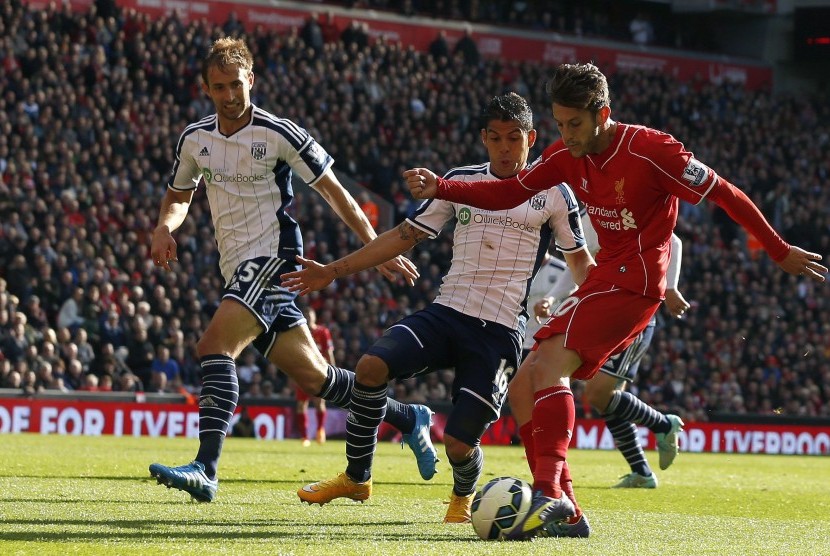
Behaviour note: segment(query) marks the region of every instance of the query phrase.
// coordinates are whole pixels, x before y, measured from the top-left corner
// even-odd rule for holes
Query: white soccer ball
[[[471,506],[472,523],[474,530],[481,539],[488,540],[502,539],[514,529],[517,525],[521,524],[531,507],[533,494],[531,485],[523,480],[511,477],[498,477],[488,482],[475,496]]]

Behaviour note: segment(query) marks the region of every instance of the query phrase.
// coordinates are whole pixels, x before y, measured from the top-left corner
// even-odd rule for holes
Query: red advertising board
[[[191,405],[125,402],[41,400],[18,398],[0,398],[0,433],[38,433],[42,434],[140,436],[198,437],[198,407]],[[810,426],[707,423],[689,423],[679,437],[680,449],[685,452],[703,452],[830,455],[830,427]],[[263,406],[247,405],[247,409],[254,422],[255,433],[258,438],[276,440],[298,436],[294,429],[293,406]],[[603,420],[577,420],[571,448],[614,450],[613,439]],[[482,444],[510,444],[517,436],[517,428],[513,418],[507,415],[492,425],[482,440]],[[331,408],[326,423],[327,434],[331,437],[343,436],[345,432],[345,411]],[[439,413],[435,415],[432,432],[435,440],[442,441],[447,415]],[[646,428],[640,428],[640,442],[647,448],[655,448],[654,436]],[[383,440],[399,440],[399,433],[385,424],[378,435]],[[309,430],[314,431],[314,411],[309,411]]]
[[[717,84],[725,80],[740,82],[749,88],[772,88],[773,71],[769,65],[733,59],[726,56],[708,57],[679,52],[675,54],[665,50],[642,49],[626,44],[614,45],[606,41],[576,40],[571,37],[554,33],[517,33],[489,26],[477,28],[473,35],[482,56],[517,61],[527,61],[553,65],[566,62],[593,61],[604,71],[611,73],[621,69],[640,68],[665,72],[682,81],[701,79]],[[312,12],[320,10],[320,6],[310,5],[306,10],[292,9],[260,3],[252,3],[206,0],[189,1],[181,0],[117,0],[121,8],[132,9],[158,18],[175,12],[183,22],[202,19],[219,24],[224,23],[232,12],[250,28],[257,26],[278,31],[301,27]],[[342,31],[354,20],[367,22],[371,38],[383,36],[386,40],[424,51],[442,28],[446,32],[448,44],[453,45],[464,33],[458,25],[444,26],[438,22],[386,16],[380,12],[337,11],[333,22]],[[87,9],[92,0],[74,0],[72,6],[76,9]],[[49,3],[42,0],[28,0],[29,5],[44,7]]]

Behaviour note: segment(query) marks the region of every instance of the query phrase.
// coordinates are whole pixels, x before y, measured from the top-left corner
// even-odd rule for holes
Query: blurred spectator
[[[180,378],[180,367],[177,361],[170,356],[170,348],[165,345],[159,345],[156,349],[156,355],[151,364],[151,383],[153,391],[162,392],[166,390],[168,383],[171,383]]]
[[[629,28],[631,35],[631,39],[636,45],[644,46],[652,43],[654,36],[654,30],[650,19],[644,12],[638,12],[634,18],[630,21]]]
[[[232,432],[232,436],[239,437],[247,437],[251,438],[255,437],[254,424],[253,419],[252,419],[246,406],[242,406],[239,415],[237,422],[233,425]]]
[[[315,53],[319,53],[324,48],[324,39],[322,29],[318,21],[319,17],[317,13],[311,13],[306,20],[299,32],[299,36],[304,42],[306,46],[312,49]]]
[[[446,37],[446,30],[440,29],[437,34],[435,39],[430,44],[428,50],[429,54],[435,59],[436,63],[443,58],[445,59],[449,57],[450,53],[450,49]]]
[[[359,194],[358,198],[359,206],[366,216],[374,229],[377,230],[379,221],[380,210],[377,204],[373,201],[368,193],[364,191]]]
[[[477,68],[481,59],[478,47],[473,37],[472,28],[465,28],[464,35],[458,40],[452,52],[457,55],[460,54],[462,57],[465,65],[469,68]]]
[[[82,306],[84,299],[84,290],[79,287],[74,289],[72,295],[62,303],[57,319],[57,326],[69,328],[73,332],[84,324],[84,320],[82,316]]]

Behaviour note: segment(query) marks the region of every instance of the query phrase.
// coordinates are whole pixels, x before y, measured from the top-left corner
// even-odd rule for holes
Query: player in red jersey
[[[301,436],[303,446],[307,448],[311,444],[307,430],[307,412],[310,399],[314,405],[317,419],[316,428],[316,441],[322,445],[326,440],[325,426],[327,414],[325,402],[322,398],[309,396],[304,390],[295,383],[294,386],[296,402],[295,415],[297,429]],[[317,322],[316,312],[309,307],[306,311],[306,320],[313,339],[320,352],[329,365],[335,365],[333,340],[330,330]]]
[[[547,86],[553,113],[561,138],[545,149],[541,157],[514,178],[500,181],[462,182],[443,180],[427,169],[417,168],[404,172],[412,195],[420,199],[434,197],[493,210],[511,207],[556,183],[567,182],[586,206],[602,247],[585,282],[559,306],[546,325],[534,336],[538,342],[511,382],[509,400],[517,419],[534,480],[534,488],[553,498],[569,495],[578,511],[575,519],[544,528],[550,535],[569,536],[582,517],[573,495],[566,464],[567,449],[574,428],[575,410],[569,379],[590,379],[607,358],[625,349],[646,326],[664,297],[671,235],[676,224],[679,199],[696,204],[708,197],[761,242],[765,250],[784,271],[822,282],[828,269],[819,263],[821,256],[787,244],[772,228],[753,202],[740,190],[697,159],[672,136],[648,127],[619,123],[612,119],[606,76],[593,64],[562,64],[555,71]]]

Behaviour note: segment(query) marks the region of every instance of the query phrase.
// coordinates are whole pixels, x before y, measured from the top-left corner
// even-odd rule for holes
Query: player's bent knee
[[[445,451],[447,456],[451,461],[456,462],[464,461],[472,457],[475,448],[464,442],[446,433],[444,436]]]
[[[379,386],[389,382],[389,371],[387,365],[381,358],[371,355],[363,355],[358,362],[355,371],[355,380],[367,386]]]

